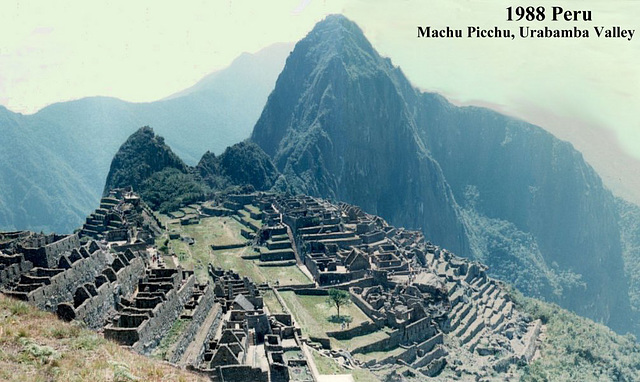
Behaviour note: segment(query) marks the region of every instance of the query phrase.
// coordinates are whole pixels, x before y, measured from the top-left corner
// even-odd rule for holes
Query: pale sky
[[[376,49],[399,66],[413,83],[421,89],[440,92],[456,103],[486,105],[546,127],[561,138],[569,139],[571,134],[602,134],[629,154],[640,159],[640,46],[640,2],[629,0],[554,1],[540,0],[535,3],[546,7],[547,22],[506,22],[506,6],[528,5],[510,0],[354,1],[225,1],[213,0],[170,2],[146,1],[90,1],[86,0],[42,1],[1,0],[0,6],[0,103],[15,112],[32,113],[51,103],[96,95],[109,96],[136,102],[156,100],[191,86],[206,74],[225,67],[242,52],[255,52],[275,42],[298,41],[326,14],[342,13],[359,24]],[[518,26],[589,29],[590,39],[540,40],[465,39],[453,40],[420,39],[416,37],[418,26],[465,28],[469,26],[510,28],[517,32]],[[549,22],[553,4],[569,9],[591,10],[593,22]],[[593,26],[621,26],[625,29],[638,29],[632,40],[596,38]]]

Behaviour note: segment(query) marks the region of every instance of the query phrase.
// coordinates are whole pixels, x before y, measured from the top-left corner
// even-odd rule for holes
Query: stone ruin
[[[105,337],[143,354],[151,354],[168,334],[177,319],[185,322],[185,327],[166,351],[165,359],[208,375],[215,381],[255,380],[260,381],[314,381],[306,356],[303,352],[299,329],[294,329],[292,317],[287,314],[270,315],[264,308],[260,289],[251,281],[233,272],[210,268],[211,282],[204,284],[198,283],[193,272],[179,268],[167,269],[155,256],[150,244],[160,225],[152,212],[148,211],[137,195],[128,190],[115,190],[102,200],[99,208],[89,216],[81,231],[71,235],[46,235],[20,231],[0,233],[0,286],[4,294],[27,302],[39,308],[57,313],[61,319],[82,321],[90,328],[103,331]],[[256,197],[232,196],[226,206],[242,209],[243,203]],[[239,216],[258,220],[268,215],[253,210]],[[254,234],[260,229],[256,224],[248,229]],[[282,244],[276,244],[273,250],[282,249]],[[273,242],[283,241],[273,235]]]
[[[158,345],[163,336],[168,332],[174,322],[180,315],[188,301],[193,298],[194,289],[201,289],[201,286],[195,287],[195,277],[191,271],[184,271],[180,269],[166,269],[156,268],[146,270],[145,275],[138,280],[137,291],[131,298],[121,299],[117,314],[113,319],[104,329],[105,338],[130,346],[139,353],[147,354]]]
[[[336,287],[349,290],[352,300],[375,324],[350,331],[358,335],[384,327],[393,329],[389,338],[352,350],[352,354],[385,351],[401,346],[405,349],[401,354],[371,361],[364,366],[377,369],[400,362],[417,370],[426,376],[438,375],[447,363],[455,374],[478,376],[483,373],[475,369],[465,369],[464,357],[472,357],[481,365],[503,373],[512,364],[529,362],[535,351],[537,338],[541,325],[539,321],[533,322],[517,311],[503,285],[487,276],[485,266],[457,256],[426,241],[421,232],[395,228],[378,217],[364,213],[360,208],[346,204],[335,205],[326,201],[305,196],[287,197],[281,196],[272,199],[274,208],[282,214],[281,220],[291,229],[298,254],[320,288]],[[349,333],[335,332],[329,336],[349,338]],[[468,352],[460,357],[461,348]]]
[[[14,246],[15,255],[1,255],[1,259],[11,259],[15,262],[10,266],[15,268],[13,275],[2,280],[2,292],[7,295],[29,303],[41,309],[55,312],[62,318],[68,320],[75,319],[83,321],[91,328],[96,329],[102,328],[108,316],[114,313],[119,297],[133,292],[138,277],[145,271],[145,255],[131,251],[111,253],[94,240],[81,246],[77,235],[59,236],[31,234],[18,239]],[[30,261],[23,260],[26,254],[22,252],[39,253],[41,257],[34,267]],[[57,241],[50,240],[57,237]]]
[[[139,196],[129,188],[111,190],[109,194],[101,199],[99,208],[89,215],[79,233],[81,237],[86,237],[98,240],[104,240],[110,242],[124,242],[124,248],[139,249],[145,248],[147,243],[151,244],[153,236],[160,233],[161,224],[153,213],[141,200]]]
[[[303,350],[303,342],[299,328],[295,328],[291,315],[282,313],[272,315],[264,308],[260,290],[248,278],[242,278],[234,272],[217,269],[210,266],[209,271],[214,281],[216,301],[222,308],[222,316],[218,328],[205,347],[204,353],[197,370],[209,374],[213,381],[315,381],[310,368],[307,357]]]
[[[487,276],[485,266],[459,257],[426,241],[420,232],[395,228],[376,216],[366,214],[358,207],[302,196],[260,193],[222,196],[198,209],[199,215],[231,216],[245,226],[242,235],[255,246],[255,255],[248,255],[264,264],[297,265],[312,276],[317,289],[338,288],[349,291],[351,299],[371,321],[349,329],[326,333],[329,338],[349,339],[385,328],[388,337],[349,351],[337,350],[353,366],[377,370],[407,366],[424,377],[483,377],[489,369],[504,373],[512,364],[529,362],[535,353],[541,325],[518,312],[503,285]],[[154,238],[162,229],[157,219],[132,190],[115,190],[107,196],[78,233],[69,235],[45,235],[21,231],[0,233],[0,287],[5,294],[52,312],[66,320],[80,320],[92,329],[103,330],[104,336],[143,354],[151,354],[180,319],[185,327],[166,350],[165,360],[208,375],[213,381],[316,381],[306,344],[290,313],[271,314],[263,304],[262,291],[269,286],[256,284],[232,271],[209,267],[210,283],[198,283],[192,271],[165,268],[150,249]],[[393,351],[363,364],[355,360],[352,355]],[[330,346],[328,338],[322,344]]]

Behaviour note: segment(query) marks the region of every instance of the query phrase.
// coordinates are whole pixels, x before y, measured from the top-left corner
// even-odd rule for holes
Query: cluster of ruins
[[[225,195],[199,206],[195,216],[187,216],[180,224],[194,224],[209,216],[231,216],[244,226],[241,233],[249,247],[244,256],[269,266],[297,266],[313,279],[312,284],[298,287],[322,291],[337,288],[348,291],[352,302],[369,318],[369,322],[326,333],[326,340],[305,338],[290,312],[269,312],[262,295],[268,289],[277,294],[280,287],[277,280],[261,285],[232,271],[209,266],[209,282],[199,283],[192,270],[165,267],[154,250],[154,238],[165,232],[159,220],[131,190],[115,190],[101,200],[100,207],[88,217],[82,229],[71,235],[48,235],[25,232],[0,233],[0,286],[5,294],[53,312],[66,320],[82,320],[91,328],[104,331],[104,336],[146,355],[154,352],[179,320],[183,329],[167,346],[165,360],[207,375],[214,381],[313,381],[318,379],[309,347],[330,348],[329,338],[346,340],[384,329],[388,336],[346,352],[353,366],[375,370],[402,364],[426,376],[436,376],[447,366],[457,376],[476,373],[465,369],[464,357],[471,357],[495,372],[504,372],[513,364],[531,361],[541,326],[518,312],[502,284],[488,277],[484,265],[460,258],[426,241],[421,232],[395,228],[378,217],[364,213],[360,208],[309,197],[262,193],[246,195]],[[354,361],[353,354],[383,353],[392,349],[401,349],[366,362]],[[213,250],[227,247],[212,242]]]
[[[429,376],[437,374],[447,361],[454,367],[455,354],[450,355],[443,343],[444,336],[455,339],[454,343],[479,358],[496,371],[504,371],[510,364],[530,361],[534,351],[540,322],[530,323],[528,318],[516,311],[513,303],[499,282],[488,277],[485,266],[459,257],[426,241],[421,232],[392,227],[379,217],[364,213],[360,208],[345,204],[335,205],[322,200],[305,196],[289,197],[273,197],[272,204],[282,216],[282,222],[291,229],[299,258],[310,271],[319,287],[332,286],[350,291],[352,301],[375,323],[365,328],[350,329],[358,335],[385,326],[393,329],[389,338],[351,351],[355,354],[389,350],[399,345],[407,349],[401,354],[371,361],[367,366],[378,367],[386,363],[395,363],[400,360]],[[343,332],[336,334],[346,339],[349,335]]]

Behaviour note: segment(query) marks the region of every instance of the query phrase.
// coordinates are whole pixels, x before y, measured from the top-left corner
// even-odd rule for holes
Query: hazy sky
[[[528,4],[511,0],[371,1],[230,1],[212,0],[171,2],[137,1],[25,1],[3,0],[0,5],[0,103],[15,112],[32,113],[51,103],[95,95],[111,96],[130,101],[153,101],[188,87],[208,73],[226,66],[243,51],[254,52],[274,42],[297,41],[328,13],[342,13],[359,24],[376,49],[400,67],[414,84],[422,89],[436,91],[459,103],[484,104],[542,125],[555,124],[556,134],[563,138],[562,129],[584,130],[586,134],[605,134],[631,155],[640,158],[640,67],[640,2],[631,0],[571,1],[538,1],[534,4],[546,6],[546,22],[506,22],[506,7]],[[562,40],[484,39],[420,39],[416,37],[418,25],[466,29],[470,26],[511,28],[515,32],[519,26],[588,29],[591,38]],[[591,10],[592,22],[549,21],[553,4],[576,10]],[[625,29],[638,29],[632,40],[596,38],[593,26],[621,26]]]

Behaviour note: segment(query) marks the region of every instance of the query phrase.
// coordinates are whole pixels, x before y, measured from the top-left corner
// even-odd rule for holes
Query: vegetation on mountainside
[[[640,207],[636,205],[617,198],[616,203],[620,217],[620,228],[625,274],[629,283],[629,296],[632,310],[636,316],[640,316]],[[635,332],[640,332],[640,322],[634,322]]]
[[[461,216],[468,228],[471,249],[476,255],[477,260],[488,266],[492,277],[507,281],[528,296],[547,299],[558,302],[562,297],[563,293],[574,288],[582,289],[586,287],[580,276],[568,270],[560,270],[555,262],[550,267],[546,262],[533,235],[520,231],[513,223],[500,219],[494,219],[484,216],[471,206],[461,210]]]
[[[104,339],[100,334],[82,328],[81,323],[77,322],[67,323],[57,319],[53,314],[36,309],[23,302],[15,300],[0,294],[0,381],[91,381],[95,382],[132,381],[206,381],[210,379],[171,366],[165,363],[159,363],[150,358],[134,353],[113,342]]]
[[[196,202],[205,200],[206,196],[212,191],[191,173],[183,173],[174,168],[168,168],[153,174],[143,182],[139,188],[140,195],[153,209],[163,213],[167,213],[178,209],[183,206]]]
[[[541,319],[546,328],[542,335],[542,342],[540,350],[540,357],[524,368],[521,380],[526,381],[640,381],[640,346],[633,335],[619,335],[603,325],[581,317],[556,305],[525,297],[517,291],[510,292],[519,309],[529,314],[535,319]]]
[[[207,185],[215,189],[224,189],[234,185],[251,185],[257,190],[267,190],[274,186],[275,182],[278,177],[278,172],[270,158],[267,155],[259,146],[251,142],[242,142],[229,147],[217,158],[213,153],[209,152],[205,153],[196,167],[196,170]]]
[[[161,136],[157,136],[151,127],[143,127],[128,138],[114,157],[104,190],[105,195],[112,188],[132,186],[154,210],[166,213],[195,202],[202,201],[214,191],[227,191],[250,192],[256,190],[267,190],[274,186],[279,175],[269,157],[254,143],[244,142],[228,147],[218,158],[211,152],[205,153],[196,168],[188,166],[174,153]]]
[[[171,149],[164,141],[164,137],[156,136],[152,128],[146,126],[141,128],[129,137],[114,156],[106,182],[103,194],[108,194],[109,190],[113,188],[131,186],[135,190],[141,190],[144,182],[154,174],[168,168],[173,168],[183,173],[187,173],[187,166]]]

